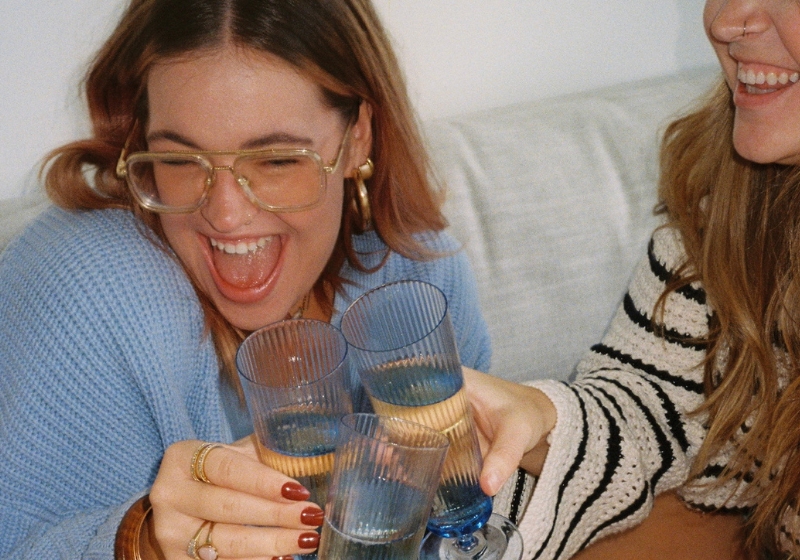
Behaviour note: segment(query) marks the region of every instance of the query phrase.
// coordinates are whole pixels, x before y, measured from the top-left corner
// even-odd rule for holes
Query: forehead
[[[273,55],[235,47],[227,47],[164,60],[155,64],[149,73],[147,85],[149,121],[148,128],[169,128],[185,134],[221,135],[263,133],[266,129],[285,128],[308,133],[335,117],[335,113],[325,102],[321,87],[293,66]]]

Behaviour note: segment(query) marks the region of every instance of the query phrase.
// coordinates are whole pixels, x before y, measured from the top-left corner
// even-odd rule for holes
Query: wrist
[[[525,453],[520,463],[520,467],[529,472],[535,476],[539,476],[550,448],[550,435],[555,426],[557,418],[557,412],[554,404],[547,394],[537,388],[532,387],[533,391],[531,396],[532,408],[537,411],[536,418],[539,424],[538,428],[540,432],[539,440]]]

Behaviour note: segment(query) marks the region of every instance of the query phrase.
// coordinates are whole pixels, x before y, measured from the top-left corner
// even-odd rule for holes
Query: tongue
[[[266,282],[276,265],[280,252],[280,243],[273,239],[267,243],[264,247],[245,254],[230,254],[215,248],[212,253],[214,265],[220,277],[226,282],[237,288],[245,289],[259,286]]]

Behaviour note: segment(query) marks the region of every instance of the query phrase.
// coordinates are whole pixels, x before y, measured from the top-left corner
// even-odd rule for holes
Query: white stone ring
[[[216,548],[213,544],[211,535],[215,522],[204,521],[194,536],[189,542],[186,551],[188,556],[196,560],[217,560],[218,556],[218,552]],[[202,533],[206,526],[208,526],[208,532],[205,541],[202,545],[199,544]]]

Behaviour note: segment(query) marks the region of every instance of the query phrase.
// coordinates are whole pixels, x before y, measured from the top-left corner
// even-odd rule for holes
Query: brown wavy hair
[[[127,208],[136,214],[166,247],[158,216],[138,208],[125,182],[116,177],[115,167],[126,140],[130,137],[130,151],[146,149],[144,131],[148,116],[146,89],[148,74],[153,65],[162,60],[221,47],[228,44],[268,53],[288,62],[319,85],[327,102],[347,120],[354,117],[364,101],[372,107],[374,177],[368,183],[374,228],[391,250],[417,260],[431,257],[415,234],[425,231],[440,231],[447,225],[441,211],[441,192],[432,181],[432,170],[399,66],[383,26],[369,0],[132,0],[117,27],[97,55],[86,76],[85,86],[93,137],[65,145],[49,154],[44,164],[47,193],[56,204],[69,209]],[[355,187],[351,179],[346,179],[342,221],[336,247],[314,289],[317,296],[330,310],[333,293],[343,284],[338,272],[345,261],[365,271],[352,245],[352,235],[360,232],[361,219],[354,201]],[[195,284],[225,377],[238,387],[234,361],[235,351],[245,334],[228,323]]]
[[[759,557],[779,557],[778,533],[785,508],[796,506],[800,490],[800,280],[800,175],[794,166],[755,164],[737,155],[732,144],[734,109],[730,88],[721,80],[697,109],[672,123],[666,130],[661,155],[660,204],[658,208],[683,237],[688,259],[664,295],[692,282],[701,281],[713,310],[704,365],[707,399],[700,412],[708,412],[710,429],[693,468],[696,476],[728,442],[736,441],[734,454],[718,484],[742,478],[752,480],[747,497],[756,505],[748,518],[748,548]],[[788,379],[781,379],[780,371],[788,372]],[[750,428],[740,432],[746,421]]]

